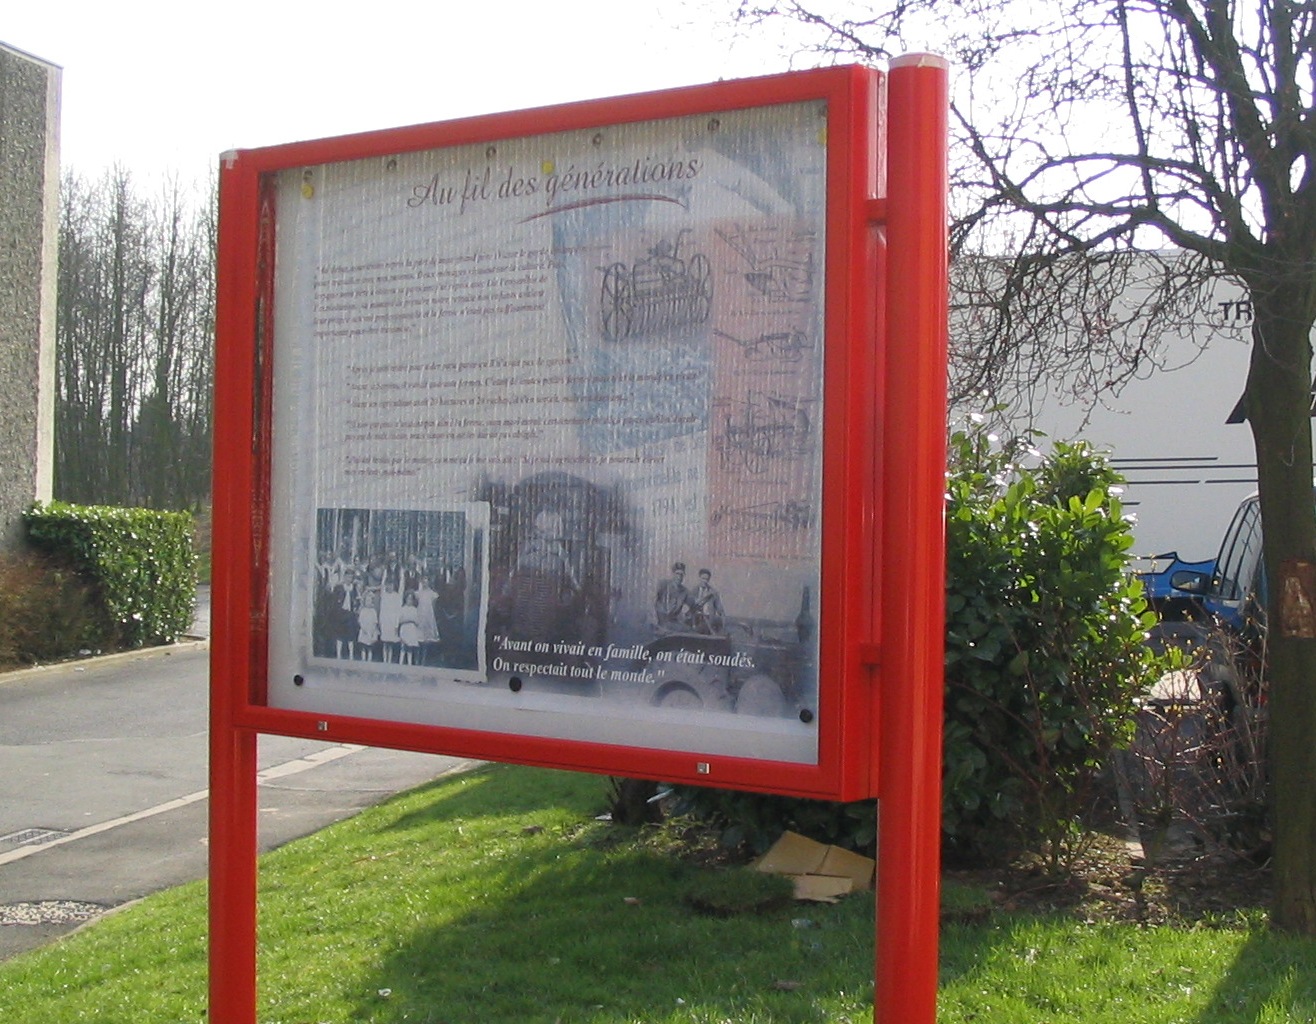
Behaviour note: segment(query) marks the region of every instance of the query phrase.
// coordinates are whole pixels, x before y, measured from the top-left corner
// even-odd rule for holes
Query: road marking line
[[[296,774],[341,758],[362,749],[360,745],[341,745],[328,748],[294,760],[258,772],[257,778],[259,783]]]
[[[34,854],[193,804],[208,797],[208,788],[123,816],[83,828],[38,846],[22,847],[0,855],[0,867]],[[265,769],[257,773],[257,784],[296,774],[352,754],[364,748],[358,745],[339,745]]]

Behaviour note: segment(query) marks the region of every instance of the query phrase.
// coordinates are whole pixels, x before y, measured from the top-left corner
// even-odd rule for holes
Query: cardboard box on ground
[[[872,887],[876,865],[873,859],[838,847],[824,844],[792,832],[787,832],[753,865],[759,871],[784,875],[793,879],[795,899],[819,902],[835,902],[848,893]]]

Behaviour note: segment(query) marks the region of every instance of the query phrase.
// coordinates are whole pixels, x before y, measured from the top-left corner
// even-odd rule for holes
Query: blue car
[[[1255,492],[1242,501],[1225,533],[1220,550],[1213,564],[1208,567],[1197,565],[1183,565],[1168,572],[1168,582],[1172,593],[1198,601],[1210,619],[1231,633],[1242,635],[1263,625],[1266,601],[1266,584],[1262,547],[1262,532],[1259,500]]]
[[[1174,622],[1197,619],[1203,617],[1203,607],[1200,598],[1194,593],[1176,588],[1172,582],[1176,574],[1186,572],[1198,573],[1208,576],[1214,572],[1216,563],[1214,559],[1191,562],[1181,559],[1177,551],[1171,551],[1144,559],[1150,566],[1139,570],[1135,574],[1143,586],[1145,595],[1161,622]]]

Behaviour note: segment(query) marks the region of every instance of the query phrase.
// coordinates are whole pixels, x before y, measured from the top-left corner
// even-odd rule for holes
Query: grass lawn
[[[760,911],[714,916],[694,910],[692,901],[738,903],[779,881],[733,869],[704,867],[675,855],[671,831],[620,829],[593,819],[603,808],[605,782],[594,776],[495,766],[439,780],[261,859],[260,1021],[265,1024],[429,1022],[433,1024],[676,1024],[815,1024],[872,1021],[872,895],[852,897],[835,906],[778,903]],[[986,1024],[1170,1024],[1264,1024],[1316,1021],[1316,943],[1273,936],[1252,916],[1188,928],[1097,923],[1069,914],[1037,915],[996,910],[944,927],[940,1021]],[[205,1021],[205,889],[196,884],[151,897],[56,944],[0,965],[0,1022],[52,1024],[82,1021],[174,1024]],[[978,894],[955,889],[947,898],[973,903]]]

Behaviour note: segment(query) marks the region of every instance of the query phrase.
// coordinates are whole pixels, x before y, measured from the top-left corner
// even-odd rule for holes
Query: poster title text
[[[482,170],[467,169],[460,185],[455,180],[445,180],[441,172],[435,172],[429,181],[414,186],[406,204],[414,209],[430,206],[456,206],[459,213],[464,213],[475,204],[492,200],[518,198],[543,194],[549,207],[560,197],[617,188],[626,188],[685,180],[697,177],[702,167],[698,157],[657,159],[646,157],[623,164],[599,163],[593,166],[578,167],[573,163],[560,170],[550,161],[544,161],[539,173],[527,174],[510,165],[505,170],[488,165]]]

